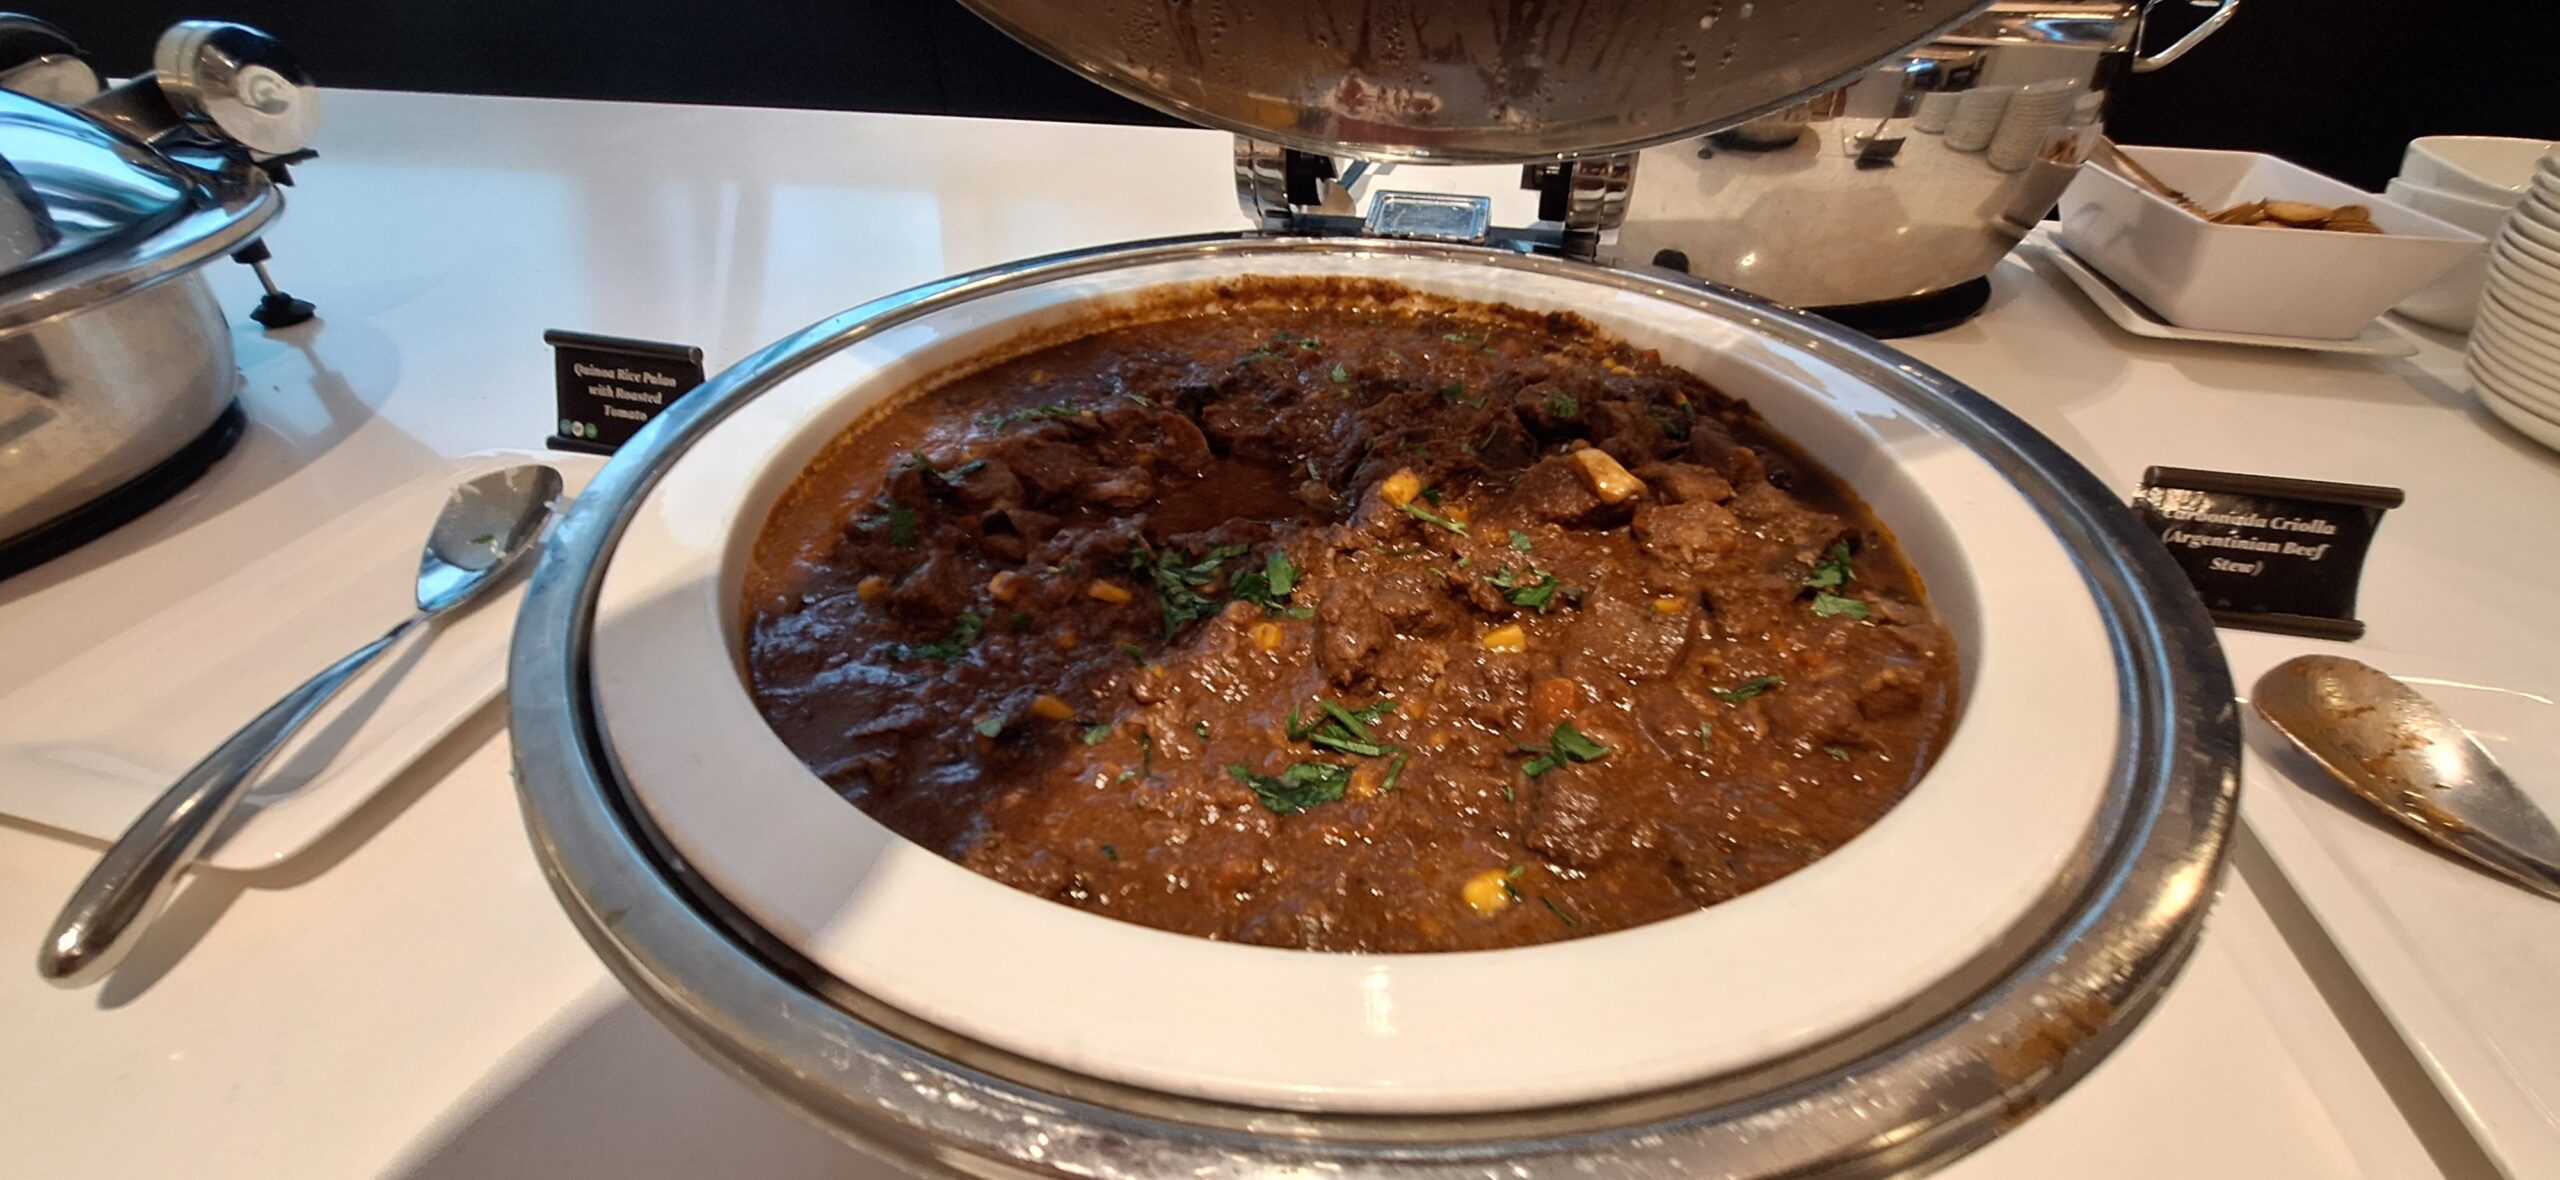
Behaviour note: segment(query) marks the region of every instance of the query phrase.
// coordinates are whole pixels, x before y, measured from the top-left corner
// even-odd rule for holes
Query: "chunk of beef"
[[[1709,572],[1736,547],[1743,536],[1742,525],[1734,514],[1710,499],[1698,499],[1677,503],[1643,505],[1634,512],[1632,535],[1645,550],[1674,570],[1695,575]]]
[[[1532,465],[1505,498],[1503,509],[1507,514],[1574,527],[1606,527],[1626,520],[1633,511],[1634,502],[1608,503],[1591,485],[1579,466],[1567,456],[1550,456]]]
[[[1666,462],[1643,465],[1635,469],[1634,474],[1645,482],[1663,502],[1674,504],[1696,501],[1721,502],[1733,497],[1734,488],[1723,476],[1706,467],[1687,462]]]

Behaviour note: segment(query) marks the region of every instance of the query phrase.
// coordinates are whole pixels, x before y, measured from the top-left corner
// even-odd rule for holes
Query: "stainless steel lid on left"
[[[0,278],[71,265],[90,253],[125,246],[167,227],[210,194],[205,184],[143,145],[68,110],[18,94],[0,91]]]

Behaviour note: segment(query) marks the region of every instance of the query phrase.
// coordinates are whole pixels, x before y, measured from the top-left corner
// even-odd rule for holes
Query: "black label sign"
[[[2399,489],[2161,467],[2147,470],[2134,509],[2178,561],[2219,625],[2345,640],[2361,638],[2365,626],[2354,617],[2362,566],[2384,512],[2404,502]]]
[[[551,448],[610,455],[677,398],[704,382],[703,351],[695,347],[552,329],[544,334],[545,342],[554,348],[558,411],[555,434],[546,441]]]

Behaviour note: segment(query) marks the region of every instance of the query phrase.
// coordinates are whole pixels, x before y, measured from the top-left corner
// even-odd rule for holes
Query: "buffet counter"
[[[1238,227],[1225,134],[1201,131],[339,91],[326,94],[330,125],[271,242],[278,279],[321,310],[317,322],[270,333],[235,325],[251,431],[202,484],[106,539],[0,586],[0,638],[25,665],[65,663],[385,493],[489,450],[535,448],[554,429],[550,327],[700,345],[713,370],[796,328],[866,299],[954,272],[1078,246]],[[263,868],[197,874],[129,961],[99,988],[56,991],[27,969],[0,973],[0,1126],[12,1172],[29,1175],[776,1176],[886,1173],[703,1062],[625,996],[564,918],[529,851],[509,777],[503,703],[485,703],[314,844]],[[2560,1161],[2560,1132],[2534,1096],[2560,1092],[2560,1031],[2529,999],[2560,961],[2560,924],[2488,883],[2349,813],[2273,768],[2253,732],[2242,834],[2205,940],[2163,1003],[2117,1052],[2059,1102],[1945,1173],[1954,1177],[2490,1176]],[[2464,392],[2458,338],[2424,334],[2406,360],[2144,341],[2122,334],[2054,277],[2018,256],[1994,273],[1991,308],[1969,324],[1897,345],[2006,405],[2127,494],[2152,464],[2397,486],[2408,494],[2380,531],[2360,601],[2370,636],[2354,646],[2224,632],[2237,684],[2296,651],[2338,648],[2391,669],[2547,695],[2559,687],[2560,622],[2537,608],[2560,570],[2560,459],[2498,425]],[[31,824],[0,825],[0,942],[29,952],[98,847]],[[2399,872],[2506,931],[2500,958],[2413,940],[2392,900],[2358,890]],[[1393,186],[1501,189],[1515,170],[1406,170]],[[253,276],[227,267],[215,287],[235,313],[255,300]]]

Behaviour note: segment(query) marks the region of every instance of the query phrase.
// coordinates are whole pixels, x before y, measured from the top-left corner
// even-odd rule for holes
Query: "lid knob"
[[[154,67],[159,91],[184,120],[263,157],[287,156],[311,145],[320,124],[315,85],[289,50],[268,34],[243,25],[211,21],[186,21],[166,29],[155,46]]]

